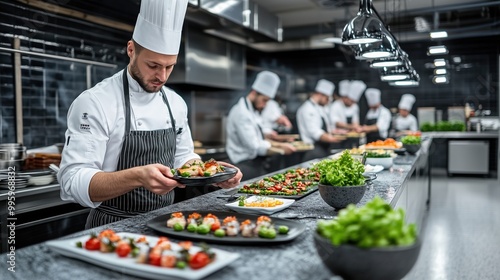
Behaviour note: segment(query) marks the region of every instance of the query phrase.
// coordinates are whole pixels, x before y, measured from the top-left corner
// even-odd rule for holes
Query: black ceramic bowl
[[[417,151],[421,148],[421,144],[403,144],[403,146],[409,154],[413,154],[417,153]]]
[[[408,246],[364,249],[351,245],[344,245],[336,246],[332,245],[330,241],[314,232],[314,241],[317,252],[325,266],[333,273],[340,276],[344,279],[371,280],[392,280],[401,279],[412,269],[418,258],[421,246],[421,242],[417,239],[415,244]]]
[[[366,185],[356,186],[341,186],[343,187],[327,185],[319,184],[318,187],[321,198],[329,205],[336,209],[341,209],[345,207],[350,204],[356,204],[360,201],[364,194],[366,190]]]

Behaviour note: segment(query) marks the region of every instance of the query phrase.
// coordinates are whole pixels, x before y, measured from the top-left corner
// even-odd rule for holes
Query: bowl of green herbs
[[[357,209],[353,204],[339,211],[335,220],[319,220],[313,236],[316,250],[323,263],[333,274],[338,275],[345,279],[367,279],[374,280],[381,279],[388,280],[402,279],[412,268],[418,259],[421,243],[417,235],[416,224],[406,224],[404,210],[400,208],[396,210],[378,196]]]
[[[366,164],[373,165],[373,166],[378,165],[382,166],[385,169],[389,169],[393,164],[393,158],[392,153],[389,152],[385,150],[374,150],[366,153]]]
[[[321,174],[318,186],[319,192],[321,197],[327,204],[336,209],[341,209],[350,204],[355,204],[359,202],[364,195],[366,188],[365,176],[363,175],[364,171],[364,165],[359,161],[353,158],[350,154],[348,150],[345,150],[338,159],[324,159],[317,163],[312,168]]]
[[[421,138],[420,136],[408,135],[401,138],[401,142],[403,143],[403,146],[409,154],[414,154],[418,152],[418,151],[421,147]]]

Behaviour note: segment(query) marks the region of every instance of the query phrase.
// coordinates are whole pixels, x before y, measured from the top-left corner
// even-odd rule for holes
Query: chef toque
[[[403,109],[409,111],[411,111],[413,105],[416,99],[413,94],[404,94],[402,96],[398,106],[399,109]]]
[[[259,73],[258,74],[251,88],[261,94],[265,95],[273,99],[275,96],[280,83],[280,79],[278,75],[272,72],[268,71],[263,71]]]
[[[373,88],[368,88],[367,90],[366,88],[365,95],[367,100],[368,106],[374,106],[380,103],[381,101],[381,92],[379,89]]]
[[[332,96],[335,88],[335,85],[331,82],[327,80],[323,79],[322,79],[318,81],[316,86],[315,91],[325,95],[328,96]]]
[[[357,103],[365,90],[367,86],[366,85],[363,81],[357,80],[355,80],[351,82],[351,83],[349,92],[347,96],[348,98]]]
[[[134,30],[132,39],[143,47],[154,52],[167,55],[178,55],[181,41],[182,28],[187,8],[187,0],[142,0],[140,10]]]
[[[338,91],[340,96],[342,97],[346,97],[348,94],[350,86],[350,81],[348,80],[342,80],[341,82],[340,80],[338,87],[339,85],[339,91]]]

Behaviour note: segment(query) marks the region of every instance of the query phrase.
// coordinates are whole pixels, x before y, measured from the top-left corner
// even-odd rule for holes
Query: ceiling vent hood
[[[245,45],[262,42],[282,42],[282,34],[281,23],[278,17],[250,0],[190,0],[188,10],[186,16],[186,20],[192,23],[197,24],[207,33],[229,40],[236,43]]]
[[[233,89],[240,90],[245,88],[246,84],[246,73],[245,68],[246,64],[244,47],[226,40],[211,36],[187,24],[183,29],[183,37],[176,66],[169,78],[168,84],[173,84],[180,85],[185,84],[224,89]]]

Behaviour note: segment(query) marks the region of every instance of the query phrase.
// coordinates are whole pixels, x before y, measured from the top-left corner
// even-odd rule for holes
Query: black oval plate
[[[182,239],[203,241],[208,242],[222,244],[235,244],[242,245],[259,244],[282,243],[291,241],[304,232],[306,227],[305,224],[299,222],[286,219],[271,217],[272,221],[276,228],[281,225],[288,226],[289,230],[288,234],[277,234],[275,239],[269,239],[257,237],[244,237],[239,234],[235,236],[216,237],[211,233],[205,235],[189,232],[187,230],[179,231],[174,231],[173,228],[168,228],[166,224],[172,213],[160,216],[146,222],[148,227],[162,234],[172,237]],[[200,211],[193,210],[189,211],[178,211],[183,213],[186,218],[192,213],[196,212],[203,216],[204,216],[210,213],[218,217],[221,221],[228,216],[234,216],[241,222],[247,219],[249,219],[254,222],[262,215],[245,214],[243,213],[218,211]]]
[[[212,176],[206,177],[182,177],[174,173],[173,179],[184,185],[194,187],[204,186],[225,181],[235,176],[237,172],[237,169],[230,167],[224,166],[225,171],[217,173]]]

